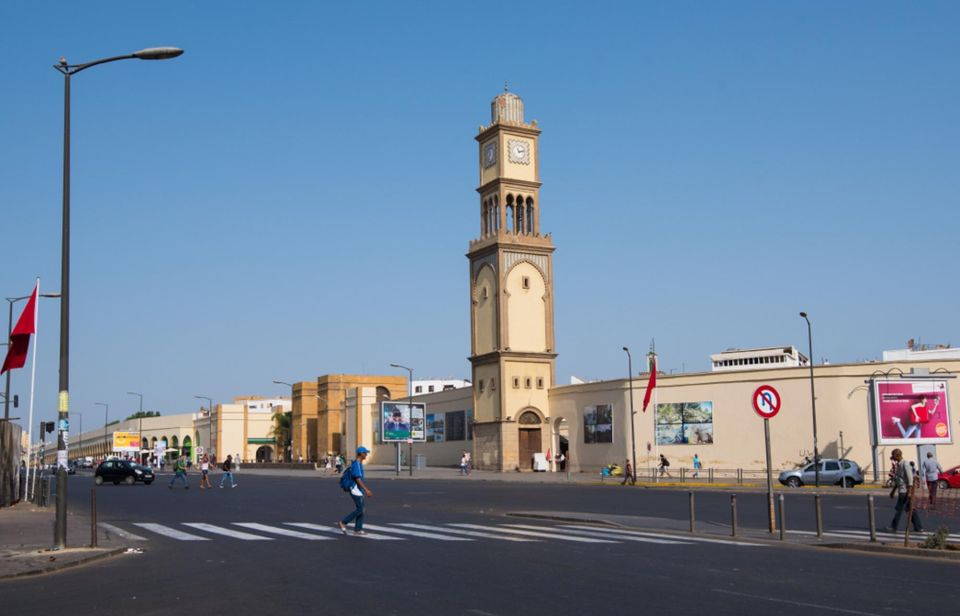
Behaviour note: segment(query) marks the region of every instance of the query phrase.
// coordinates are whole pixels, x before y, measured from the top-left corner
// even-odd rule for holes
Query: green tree
[[[273,437],[279,451],[279,456],[281,460],[290,461],[288,448],[290,444],[292,433],[292,412],[287,412],[277,411],[272,416],[273,425],[270,434]]]
[[[161,413],[157,411],[145,411],[141,412],[139,411],[127,417],[126,420],[138,419],[139,418],[160,417]]]

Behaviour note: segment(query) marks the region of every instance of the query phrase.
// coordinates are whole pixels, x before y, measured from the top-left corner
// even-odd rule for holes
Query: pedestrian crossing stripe
[[[101,522],[97,525],[109,533],[112,533],[123,539],[134,541],[147,541],[147,538],[127,531],[115,525]]]
[[[332,540],[332,538],[324,536],[302,532],[294,530],[271,526],[263,524],[250,522],[246,523],[241,522],[232,524],[238,526],[250,529],[283,536],[303,539],[308,540]]]
[[[442,535],[413,530],[395,528],[371,524],[365,524],[364,527],[382,532],[385,532],[444,541],[472,541],[472,539],[456,536],[446,535]]]
[[[332,526],[324,526],[311,523],[288,522],[284,525],[294,526],[307,529],[339,535],[343,534],[340,529]],[[358,536],[358,538],[374,540],[392,540],[403,541],[404,538],[381,535],[371,533],[364,535]]]
[[[208,532],[242,540],[253,541],[269,541],[274,539],[267,537],[221,527],[205,523],[183,523],[187,526]]]
[[[607,533],[615,537],[626,536],[637,536],[678,540],[682,542],[715,543],[714,544],[743,546],[754,547],[763,547],[763,544],[727,539],[711,538],[692,535],[678,535],[648,532],[622,529],[604,528],[584,525],[562,525],[563,528],[572,529],[576,529]]]
[[[440,530],[445,533],[457,534],[472,537],[485,538],[513,542],[539,542],[539,539],[530,538],[477,531],[468,530],[411,523],[397,523],[396,526],[415,528],[425,530]]]
[[[689,545],[690,542],[666,539],[662,539],[636,535],[612,535],[604,532],[600,529],[581,530],[568,528],[568,532],[577,535],[592,537],[612,539],[619,539],[638,542],[671,545]],[[533,530],[547,530],[547,527],[531,525],[515,524],[509,524],[510,528],[517,528]]]
[[[582,537],[525,530],[508,528],[503,526],[495,527],[484,526],[472,524],[451,524],[451,526],[471,529],[490,530],[499,532],[516,534],[524,536],[539,537],[582,543],[617,543],[617,541],[605,539]]]
[[[135,525],[158,534],[177,540],[190,541],[207,541],[209,538],[191,534],[159,524],[153,523],[134,523]]]

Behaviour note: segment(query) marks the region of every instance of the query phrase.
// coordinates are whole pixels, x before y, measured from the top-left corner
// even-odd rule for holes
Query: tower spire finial
[[[509,92],[508,83],[506,79],[504,82],[504,92]]]

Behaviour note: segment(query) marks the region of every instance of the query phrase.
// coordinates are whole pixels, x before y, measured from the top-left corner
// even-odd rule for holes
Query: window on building
[[[530,279],[528,276],[524,276],[523,278],[522,276],[522,288],[525,289],[530,289]]]
[[[543,389],[544,387],[544,379],[541,377],[537,377],[536,383],[536,387],[539,389]]]
[[[414,387],[416,388],[414,389],[415,393],[422,393],[422,386],[418,386],[420,385]]]
[[[513,377],[512,381],[514,389],[518,389],[520,386],[520,381],[519,377]]]
[[[435,386],[431,385],[429,386],[428,387],[428,393],[431,393],[435,391]]]
[[[525,377],[524,387],[529,390],[532,386],[532,379],[528,377],[526,379]]]
[[[484,380],[482,379],[481,378],[478,382],[479,392],[482,393],[484,392]]]
[[[491,378],[490,381],[490,390],[492,391],[496,391],[496,383],[495,378]]]
[[[447,441],[461,441],[466,440],[466,419],[464,411],[454,411],[445,413],[445,437]]]

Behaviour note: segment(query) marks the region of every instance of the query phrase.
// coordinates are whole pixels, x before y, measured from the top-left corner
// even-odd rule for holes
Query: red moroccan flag
[[[38,292],[38,284],[29,299],[11,334],[7,353],[0,375],[9,370],[21,368],[25,365],[27,357],[31,335],[36,332],[36,304]]]
[[[656,374],[657,370],[656,361],[656,357],[654,356],[651,361],[650,375],[644,397],[642,411],[646,411],[651,398],[652,393],[656,386]]]

